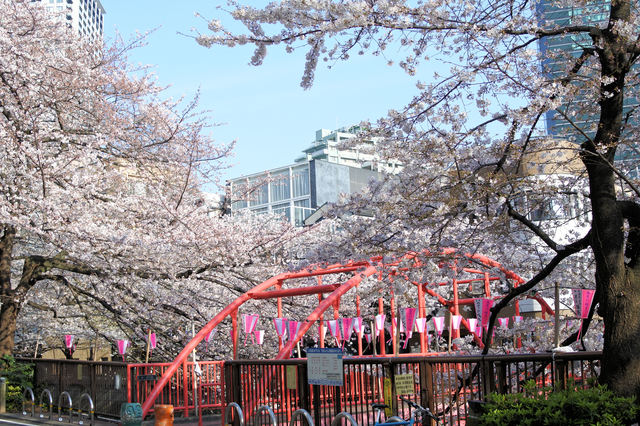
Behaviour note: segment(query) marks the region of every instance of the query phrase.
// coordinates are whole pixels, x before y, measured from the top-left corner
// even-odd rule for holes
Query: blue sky
[[[212,121],[225,124],[213,129],[214,139],[223,142],[237,140],[234,158],[230,160],[233,166],[221,176],[222,180],[289,164],[314,140],[316,130],[323,128],[332,129],[358,123],[364,119],[375,119],[383,115],[391,108],[399,108],[410,100],[415,83],[396,66],[386,66],[387,59],[380,57],[356,57],[346,63],[336,63],[330,71],[321,63],[312,89],[304,90],[299,86],[304,66],[304,50],[287,55],[282,48],[271,48],[263,65],[259,67],[248,66],[252,53],[252,48],[201,47],[191,38],[177,33],[191,33],[193,27],[206,32],[206,21],[195,16],[195,11],[208,18],[214,17],[226,24],[232,22],[227,14],[216,7],[225,4],[222,0],[133,0],[101,0],[105,10],[105,38],[112,39],[117,30],[126,40],[137,32],[145,32],[156,29],[148,38],[148,45],[133,52],[130,58],[131,63],[151,64],[160,84],[171,86],[167,94],[174,97],[191,96],[201,89],[201,108],[211,111]]]

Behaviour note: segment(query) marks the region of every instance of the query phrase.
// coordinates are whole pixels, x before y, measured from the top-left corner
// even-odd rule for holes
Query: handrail
[[[341,412],[336,415],[336,417],[331,421],[331,426],[339,426],[341,423],[340,419],[344,418],[353,426],[358,426],[357,422],[355,420],[351,415],[350,413],[346,412]]]
[[[93,426],[94,422],[95,408],[94,403],[91,397],[88,393],[83,393],[80,397],[78,404],[77,415],[78,413],[78,422],[81,426],[83,423],[82,417],[83,415],[82,408],[82,403],[85,399],[88,400],[89,406],[89,412],[87,417],[89,418],[89,426]]]
[[[254,416],[256,418],[258,418],[263,411],[266,411],[268,415],[270,418],[272,426],[277,426],[277,420],[275,415],[272,409],[267,405],[263,405],[259,407],[258,408]]]
[[[30,396],[31,408],[31,417],[35,417],[35,397],[33,391],[30,387],[26,387],[23,393],[22,408],[22,414],[26,416],[27,414],[26,409],[25,411],[26,396],[28,392]]]
[[[39,401],[39,411],[40,409],[39,415],[40,419],[45,417],[42,412],[43,406],[43,398],[46,394],[48,396],[49,414],[48,418],[49,420],[52,418],[53,406],[53,400],[51,392],[49,389],[44,389],[41,393]]]
[[[240,405],[234,402],[232,402],[227,405],[223,421],[223,425],[225,425],[229,424],[228,419],[229,421],[229,415],[231,412],[234,408],[238,416],[239,426],[244,426],[245,422],[244,421],[244,416],[241,408]]]
[[[296,417],[301,417],[305,420],[306,420],[308,426],[314,426],[314,422],[310,414],[307,410],[303,409],[298,409],[292,413],[291,418],[289,424],[289,426],[294,426]]]
[[[73,415],[73,406],[71,397],[69,393],[65,391],[64,391],[59,395],[58,402],[58,421],[62,421],[62,403],[63,397],[66,397],[68,402],[69,407],[69,423],[73,422],[72,421]]]

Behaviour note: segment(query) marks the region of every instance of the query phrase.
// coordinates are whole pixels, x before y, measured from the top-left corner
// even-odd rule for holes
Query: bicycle
[[[380,404],[376,403],[372,404],[372,407],[375,411],[375,417],[374,426],[400,426],[402,425],[413,426],[415,422],[416,417],[420,416],[421,420],[424,415],[435,420],[437,426],[439,423],[439,418],[432,413],[428,408],[425,408],[418,404],[401,396],[398,397],[412,408],[411,412],[410,419],[406,420],[398,416],[391,416],[383,422],[380,422],[382,412],[385,408],[389,408],[389,406],[385,404]]]

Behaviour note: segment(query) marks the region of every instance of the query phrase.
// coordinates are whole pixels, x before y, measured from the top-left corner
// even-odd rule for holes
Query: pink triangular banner
[[[338,320],[330,320],[326,322],[329,329],[331,336],[335,338],[337,343],[338,342],[339,342],[341,337],[340,334],[340,325]]]
[[[485,298],[483,299],[482,300],[482,317],[481,322],[483,326],[487,326],[490,318],[491,313],[491,309],[494,304],[494,299]]]
[[[432,317],[435,329],[438,334],[438,336],[441,336],[444,329],[444,323],[445,317]]]
[[[354,318],[353,319],[353,328],[360,338],[362,337],[362,333],[364,332],[363,321],[362,317],[356,317]]]
[[[469,318],[467,320],[470,332],[475,333],[477,328],[478,320],[475,318]]]
[[[406,336],[403,348],[407,349],[406,348],[409,340],[412,336],[417,312],[416,308],[405,308],[404,312],[405,322]]]
[[[353,319],[351,318],[342,318],[340,322],[341,322],[341,329],[344,340],[349,340],[353,330]]]
[[[508,317],[504,317],[502,318],[498,318],[498,321],[501,328],[506,329],[508,328],[509,324],[509,319]]]
[[[277,335],[282,338],[286,333],[288,320],[285,318],[274,318],[273,320]]]
[[[65,345],[67,349],[71,350],[73,347],[74,337],[76,336],[72,335],[65,335]]]
[[[256,327],[259,318],[259,314],[243,314],[243,325],[245,334],[245,338],[244,342],[246,346],[247,336],[251,335],[253,341],[255,344],[255,338],[253,333]]]
[[[458,330],[460,329],[460,325],[462,320],[462,316],[460,315],[451,315],[451,325],[453,330]]]
[[[289,340],[295,340],[297,333],[300,329],[302,325],[302,322],[294,321],[290,320],[288,323],[288,326]]]
[[[424,333],[426,327],[427,319],[425,318],[417,318],[415,321],[415,325],[418,332],[420,333]]]

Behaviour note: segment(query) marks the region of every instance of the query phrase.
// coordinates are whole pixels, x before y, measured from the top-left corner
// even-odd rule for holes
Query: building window
[[[286,170],[281,172],[275,173],[271,176],[273,180],[270,183],[270,202],[276,202],[286,200],[291,198],[290,193],[290,183],[289,172],[290,171]]]
[[[303,166],[305,167],[296,168],[292,170],[291,182],[293,195],[294,198],[305,196],[310,194],[309,173],[308,165]]]
[[[314,210],[310,206],[310,199],[305,199],[303,200],[299,200],[294,202],[294,222],[295,226],[304,226],[304,221],[308,216],[312,214]]]
[[[249,206],[255,206],[269,203],[268,202],[268,184],[265,183],[260,185],[255,181],[253,182],[249,181]]]
[[[287,221],[291,221],[290,203],[286,203],[285,204],[281,204],[275,205],[272,207],[272,213],[278,215],[284,215]]]

